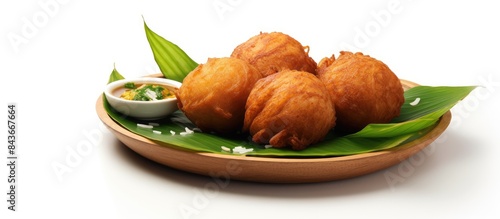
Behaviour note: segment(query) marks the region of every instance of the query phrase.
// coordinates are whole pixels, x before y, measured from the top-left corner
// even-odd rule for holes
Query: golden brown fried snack
[[[181,87],[176,94],[179,108],[185,113],[186,117],[202,130],[207,132],[228,133],[233,133],[241,130],[243,123],[246,101],[248,96],[256,81],[263,77],[258,70],[244,61],[234,58],[209,58],[205,64],[201,64],[186,76]]]
[[[286,69],[305,71],[315,74],[316,66],[316,62],[308,55],[309,49],[308,45],[305,47],[299,42],[290,36],[280,32],[273,32],[269,33],[261,33],[251,38],[247,41],[237,46],[230,56],[244,60],[253,65],[265,76],[267,76]]]
[[[403,89],[399,79],[384,63],[371,57],[358,52],[354,54],[350,52],[342,51],[337,60],[333,57],[321,60],[318,66],[318,76],[325,84],[331,96],[334,103],[337,117],[337,123],[336,130],[347,132],[355,132],[360,130],[370,123],[386,123],[395,117],[399,115],[401,107],[404,101]]]
[[[301,150],[312,144],[322,140],[335,124],[335,110],[330,98],[324,85],[315,75],[301,71],[285,70],[259,80],[255,85],[251,92],[247,101],[243,131],[249,131],[252,136],[253,141],[260,144],[270,144],[278,148],[290,146],[293,150]]]

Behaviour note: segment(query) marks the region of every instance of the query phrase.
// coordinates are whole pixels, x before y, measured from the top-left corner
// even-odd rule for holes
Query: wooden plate
[[[170,167],[194,173],[214,177],[218,177],[222,180],[240,180],[256,182],[279,183],[303,183],[331,181],[359,176],[381,170],[399,163],[422,150],[436,139],[448,126],[451,120],[451,112],[444,113],[437,126],[431,131],[420,138],[405,144],[388,150],[348,156],[320,158],[278,158],[239,156],[190,151],[166,144],[160,144],[126,130],[109,117],[103,105],[102,97],[99,97],[96,104],[97,113],[100,119],[115,136],[125,145],[137,153],[151,160]],[[405,89],[416,86],[412,81],[400,80]]]

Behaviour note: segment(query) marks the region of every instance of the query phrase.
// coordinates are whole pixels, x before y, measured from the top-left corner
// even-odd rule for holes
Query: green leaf
[[[440,87],[418,86],[405,91],[405,102],[402,106],[400,116],[392,120],[391,123],[381,124],[370,124],[360,131],[356,133],[347,136],[347,137],[356,138],[362,137],[367,138],[392,137],[410,133],[423,129],[432,125],[437,122],[440,117],[454,106],[458,102],[467,96],[476,86],[454,87]],[[418,97],[420,99],[417,105],[410,104],[415,101]]]
[[[144,20],[144,25],[146,36],[153,53],[154,58],[160,69],[165,78],[171,79],[180,82],[195,68],[199,65],[189,57],[181,48],[152,31],[147,25]]]
[[[266,148],[262,145],[255,144],[247,134],[228,136],[221,136],[209,133],[196,132],[185,135],[180,135],[181,132],[185,132],[185,128],[194,129],[195,127],[184,115],[180,110],[167,118],[155,121],[159,126],[149,129],[137,127],[138,123],[149,123],[147,122],[128,118],[114,111],[104,99],[104,105],[110,117],[130,131],[137,134],[153,140],[166,147],[177,147],[189,150],[204,152],[231,154],[222,150],[221,146],[232,148],[241,146],[254,149],[245,156],[315,157],[321,157],[351,155],[389,149],[415,139],[431,131],[437,123],[438,119],[452,107],[458,100],[464,98],[474,87],[424,87],[412,91],[407,95],[405,104],[413,102],[415,96],[422,97],[422,102],[417,105],[423,104],[426,114],[422,112],[421,117],[399,123],[383,124],[383,127],[373,126],[367,137],[357,136],[341,136],[334,132],[330,132],[322,142],[312,145],[303,151],[295,151],[288,149]],[[402,107],[402,115],[408,115],[407,118],[412,118],[412,114],[405,111],[419,112],[423,109]],[[434,97],[429,99],[435,103],[425,103],[426,97]],[[154,133],[153,130],[160,131],[161,134]],[[443,100],[451,104],[443,104]],[[175,132],[173,136],[170,131]],[[376,136],[375,132],[381,134]]]
[[[120,80],[125,78],[117,71],[115,65],[113,69],[113,70],[109,77],[108,82],[108,84],[114,81]]]
[[[426,86],[417,86],[406,91],[404,95],[405,95],[405,102],[402,107],[401,111],[400,116],[391,121],[395,123],[414,119],[419,118],[434,111],[441,108],[450,108],[454,105],[459,101],[466,97],[470,92],[476,88],[476,86],[457,86],[459,87],[441,86],[432,87]],[[413,106],[410,104],[417,98],[421,98],[417,105]]]

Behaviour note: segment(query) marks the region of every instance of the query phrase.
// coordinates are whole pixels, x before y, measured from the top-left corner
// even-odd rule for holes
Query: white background
[[[399,0],[367,1],[265,1],[261,0],[117,1],[38,0],[34,1],[1,1],[0,6],[0,71],[2,88],[0,116],[7,120],[7,103],[16,103],[18,108],[18,184],[16,212],[7,211],[6,122],[0,126],[2,145],[0,190],[2,194],[1,218],[105,218],[303,218],[307,217],[326,218],[500,218],[500,176],[499,117],[500,69],[499,64],[500,40],[498,4],[493,1],[421,1]],[[145,37],[141,15],[145,18],[150,28],[183,48],[196,62],[203,63],[209,57],[229,56],[235,46],[261,31],[283,31],[311,48],[310,55],[317,61],[345,49],[360,51],[385,62],[399,77],[427,85],[483,85],[453,109],[453,121],[447,130],[428,152],[403,164],[362,177],[334,182],[294,185],[276,185],[231,181],[228,186],[211,193],[204,186],[215,181],[210,178],[183,172],[159,165],[139,156],[124,146],[103,127],[95,112],[95,102],[102,91],[114,64],[127,79],[159,72]],[[90,145],[80,159],[68,164],[66,159],[84,144]],[[52,167],[56,164],[67,165],[68,171],[58,175]],[[192,215],[183,215],[179,209],[191,209]],[[399,177],[397,181],[386,179],[390,175]]]

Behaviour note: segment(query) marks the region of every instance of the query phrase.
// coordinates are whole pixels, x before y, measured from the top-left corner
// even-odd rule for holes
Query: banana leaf
[[[109,77],[108,82],[108,84],[114,81],[120,80],[125,78],[117,71],[115,65],[113,69],[113,70]]]
[[[182,82],[185,76],[195,68],[199,65],[189,57],[180,47],[157,34],[148,27],[144,20],[144,25],[146,36],[153,53],[154,58],[162,73],[166,78]]]
[[[177,111],[168,117],[160,120],[152,121],[139,120],[125,116],[113,110],[105,98],[103,102],[105,109],[112,119],[129,131],[157,142],[166,147],[177,147],[195,151],[228,154],[234,154],[222,149],[223,146],[232,150],[238,146],[254,149],[243,155],[250,156],[313,157],[341,156],[358,154],[388,149],[398,146],[410,139],[414,139],[427,133],[434,127],[441,116],[460,100],[467,96],[475,87],[439,87],[419,86],[405,91],[405,102],[401,110],[401,115],[391,123],[385,124],[373,124],[357,133],[342,136],[333,130],[326,136],[324,140],[301,151],[294,151],[289,149],[267,148],[251,141],[251,137],[246,133],[229,136],[224,136],[198,131],[187,134],[186,128],[190,130],[196,129],[195,125],[189,121],[181,111]],[[421,102],[413,107],[410,103],[417,97],[421,98]],[[153,128],[143,128],[137,124],[154,124]],[[111,74],[119,74],[115,68]]]

